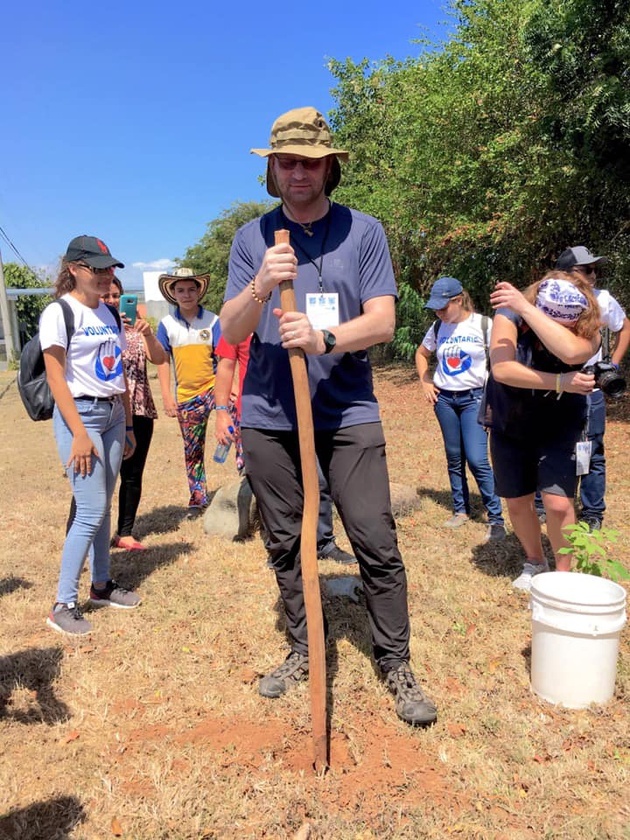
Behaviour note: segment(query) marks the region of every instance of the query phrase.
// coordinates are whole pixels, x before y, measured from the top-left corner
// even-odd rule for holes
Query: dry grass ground
[[[257,695],[257,677],[284,658],[285,646],[275,584],[258,539],[240,545],[204,536],[202,522],[181,520],[186,494],[181,446],[176,424],[163,415],[156,425],[137,533],[151,548],[140,556],[115,551],[114,575],[143,594],[143,607],[129,614],[106,610],[92,614],[95,633],[80,641],[65,640],[45,628],[44,618],[54,596],[69,496],[55,450],[50,423],[30,423],[22,409],[11,373],[0,374],[0,497],[4,524],[0,540],[0,840],[102,840],[113,836],[143,840],[198,840],[202,838],[331,838],[338,840],[477,838],[590,840],[630,838],[629,778],[630,774],[630,634],[623,632],[615,698],[604,707],[575,712],[548,705],[531,693],[529,679],[530,616],[526,598],[512,591],[510,582],[521,555],[513,536],[496,548],[482,547],[482,517],[453,533],[439,527],[449,514],[449,492],[440,435],[433,414],[421,401],[417,384],[409,369],[379,369],[376,381],[387,435],[391,480],[419,488],[421,509],[399,520],[399,538],[409,575],[413,665],[441,710],[437,725],[427,730],[411,730],[396,718],[391,699],[373,671],[364,604],[324,595],[332,635],[327,654],[332,768],[323,779],[312,774],[308,690],[306,684],[276,702]],[[612,412],[607,437],[610,475],[608,525],[620,528],[619,556],[630,557],[628,428],[622,405]],[[232,458],[223,468],[209,463],[209,482],[216,487],[235,473]],[[339,566],[321,563],[322,580],[342,576]],[[87,598],[88,573],[80,585]]]

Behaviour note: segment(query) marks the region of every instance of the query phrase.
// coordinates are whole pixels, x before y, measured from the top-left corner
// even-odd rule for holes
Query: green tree
[[[236,202],[216,219],[210,222],[205,233],[199,242],[189,247],[182,258],[176,262],[191,268],[196,272],[210,274],[211,280],[204,304],[213,311],[218,313],[222,305],[227,280],[229,256],[233,238],[239,227],[268,211],[275,204],[271,202]]]
[[[335,106],[329,117],[336,144],[352,153],[334,198],[380,218],[386,230],[400,292],[397,331],[391,347],[395,353],[409,358],[433,317],[423,309],[429,287],[441,273],[457,276],[470,292],[479,310],[487,312],[490,289],[499,278],[524,286],[552,266],[561,249],[579,242],[610,256],[611,290],[627,304],[630,284],[630,5],[627,0],[450,0],[454,27],[444,45],[421,44],[418,58],[329,62]],[[229,243],[247,205],[237,205],[213,223],[198,247],[206,268],[210,265],[203,248],[219,256],[215,271],[222,296]]]
[[[50,294],[24,295],[17,298],[16,303],[16,309],[20,330],[25,332],[27,338],[31,338],[38,331],[39,318],[46,305],[51,302],[52,298]],[[3,268],[6,287],[18,289],[50,289],[54,283],[50,278],[36,275],[30,268],[13,263],[6,263]]]
[[[625,145],[629,85],[618,84],[621,77],[627,79],[627,3],[587,0],[456,0],[450,5],[457,24],[450,39],[439,52],[428,49],[417,59],[404,62],[331,62],[337,106],[331,115],[337,142],[352,151],[351,163],[345,167],[340,198],[380,217],[387,231],[401,293],[396,350],[408,348],[426,325],[420,310],[430,284],[441,274],[454,274],[465,284],[483,311],[492,285],[503,277],[523,286],[549,267],[565,245],[583,240],[609,254],[618,245],[614,270],[629,278],[621,256],[628,253],[628,180],[624,171],[629,158]],[[568,42],[579,32],[589,32],[580,48],[571,48],[569,85],[549,58],[560,51],[540,46],[540,33],[549,24],[564,26]],[[593,116],[589,144],[578,133],[579,123],[572,101],[583,77],[588,81],[583,110]],[[594,152],[600,142],[602,159],[623,149],[623,164],[605,168]],[[590,10],[601,25],[604,37],[588,22]],[[407,284],[419,293],[418,297],[403,292]],[[606,57],[590,66],[597,50]]]

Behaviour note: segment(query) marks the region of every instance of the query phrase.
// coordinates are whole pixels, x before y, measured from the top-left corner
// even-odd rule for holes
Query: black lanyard
[[[309,261],[316,269],[318,273],[318,282],[320,295],[324,292],[322,278],[323,260],[331,223],[331,206],[329,209],[326,219],[326,226],[322,242],[321,251],[319,258],[319,265],[295,237],[292,243]],[[284,217],[291,222],[283,211],[282,211]],[[293,222],[293,224],[300,224]]]

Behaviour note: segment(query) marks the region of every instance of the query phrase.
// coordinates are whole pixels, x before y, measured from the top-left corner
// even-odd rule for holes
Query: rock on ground
[[[256,502],[247,478],[243,477],[229,483],[219,488],[214,495],[211,502],[204,515],[203,520],[204,531],[210,535],[221,536],[231,540],[243,540],[251,537],[258,523]]]

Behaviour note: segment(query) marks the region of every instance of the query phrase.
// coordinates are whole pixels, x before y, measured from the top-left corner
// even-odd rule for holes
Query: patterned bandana
[[[588,301],[572,282],[563,279],[549,278],[541,283],[538,290],[535,305],[548,316],[557,322],[575,322],[588,306]]]

